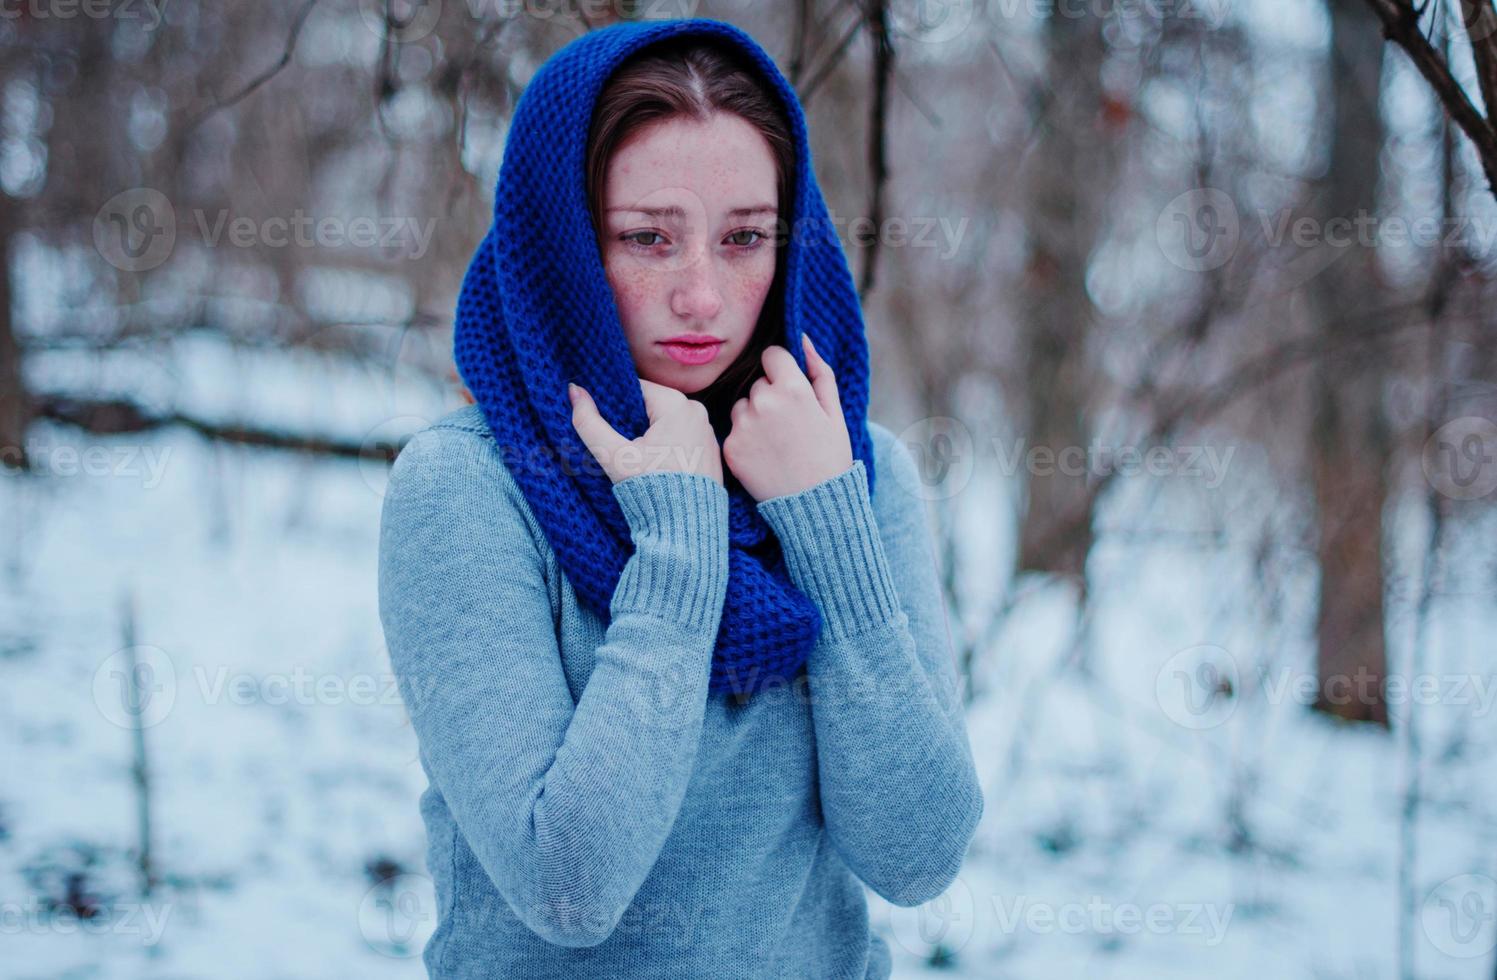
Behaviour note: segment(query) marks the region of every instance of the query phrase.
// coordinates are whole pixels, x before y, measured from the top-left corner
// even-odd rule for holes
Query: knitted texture
[[[612,488],[638,544],[616,591],[609,626],[582,605],[502,459],[478,407],[469,404],[414,435],[395,460],[385,492],[379,547],[379,611],[389,654],[429,783],[420,801],[436,903],[414,910],[436,925],[421,954],[431,980],[685,978],[724,980],[885,980],[891,973],[890,946],[870,921],[864,887],[906,908],[934,900],[956,882],[985,805],[964,722],[960,689],[914,458],[886,427],[870,422],[880,473],[874,497],[863,462],[802,492],[760,501],[799,587],[823,610],[826,625],[800,678],[764,688],[744,704],[706,692],[727,577],[728,499],[724,487],[705,475],[660,471],[630,477]]]
[[[511,472],[584,604],[604,619],[632,547],[628,523],[602,471],[573,428],[566,384],[573,380],[591,393],[602,415],[624,438],[637,438],[650,426],[640,385],[600,255],[587,206],[584,159],[593,108],[611,71],[647,44],[686,35],[717,39],[739,50],[783,105],[797,152],[792,200],[780,204],[789,234],[777,258],[785,264],[784,345],[805,371],[801,337],[806,332],[835,372],[854,458],[861,461],[871,485],[875,465],[867,429],[868,353],[862,314],[851,273],[815,177],[802,106],[772,58],[746,32],[726,22],[694,17],[677,21],[621,23],[583,35],[559,50],[534,75],[519,101],[508,133],[495,196],[493,222],[464,276],[456,316],[453,351],[461,377],[479,405]],[[711,692],[746,695],[773,681],[793,677],[804,665],[823,625],[816,605],[794,584],[780,548],[751,496],[734,480],[729,491],[729,581],[709,678]]]

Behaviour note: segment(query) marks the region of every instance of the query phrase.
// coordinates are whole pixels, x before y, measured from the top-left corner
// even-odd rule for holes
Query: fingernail
[[[570,401],[575,404],[577,397],[577,390],[578,386],[569,382],[568,385],[568,396]]]

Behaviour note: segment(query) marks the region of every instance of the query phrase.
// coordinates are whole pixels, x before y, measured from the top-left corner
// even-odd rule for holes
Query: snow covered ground
[[[0,482],[0,977],[421,977],[420,948],[434,921],[416,800],[425,782],[388,667],[376,612],[375,559],[384,467],[209,445],[183,430],[95,441],[65,428],[36,427],[41,476]],[[1419,664],[1436,693],[1394,705],[1399,719],[1416,714],[1423,758],[1411,908],[1404,910],[1399,875],[1406,764],[1401,736],[1341,728],[1305,711],[1294,686],[1309,664],[1314,568],[1292,530],[1259,550],[1263,522],[1293,526],[1291,501],[1244,447],[1222,487],[1207,492],[1187,479],[1126,481],[1101,515],[1084,669],[1069,660],[1076,620],[1075,598],[1063,584],[1016,582],[1017,601],[979,663],[969,724],[988,804],[964,875],[945,897],[919,909],[895,908],[870,894],[874,923],[891,941],[898,977],[1398,977],[1401,935],[1407,936],[1418,977],[1491,978],[1497,939],[1497,580],[1491,572],[1497,524],[1462,529],[1452,547],[1463,574],[1441,579]],[[211,342],[187,341],[167,359],[39,357],[27,365],[36,384],[138,392],[215,416],[300,427],[315,418],[349,439],[397,437],[460,403],[387,370],[363,372],[276,351],[236,355]],[[1013,528],[1000,519],[1010,488],[983,471],[956,499],[964,525],[964,593],[995,597]],[[1415,601],[1426,526],[1416,499],[1391,511],[1389,636],[1396,665],[1407,673],[1416,635]],[[120,699],[132,652],[144,690],[157,897],[140,903],[129,858],[138,830],[131,730]],[[48,909],[69,896],[96,911],[90,920],[59,918]],[[1233,696],[1207,697],[1224,677]]]

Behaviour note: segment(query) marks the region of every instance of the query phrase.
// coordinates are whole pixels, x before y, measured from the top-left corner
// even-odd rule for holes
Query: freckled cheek
[[[607,277],[614,292],[617,305],[625,315],[645,310],[654,303],[663,302],[666,295],[663,276],[652,273],[638,264],[624,261],[610,263],[607,269]]]
[[[772,283],[775,267],[772,259],[767,262],[757,261],[753,263],[748,263],[732,272],[729,278],[729,289],[736,304],[741,308],[755,306],[762,303]]]

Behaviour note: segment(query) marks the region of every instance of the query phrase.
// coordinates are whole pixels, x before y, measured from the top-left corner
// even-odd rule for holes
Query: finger
[[[788,387],[807,383],[806,377],[788,350],[781,345],[771,345],[764,350],[761,360],[764,368],[765,376],[772,385],[784,384]]]
[[[670,409],[676,407],[679,401],[686,397],[676,389],[640,378],[639,380],[648,418],[652,424]]]
[[[748,404],[762,406],[766,393],[773,389],[773,382],[767,377],[760,377],[751,385],[748,394],[744,397]]]
[[[589,393],[578,384],[569,389],[573,397],[572,423],[582,441],[595,456],[600,452],[611,453],[616,452],[619,446],[627,442],[600,414],[594,401]]]
[[[802,334],[803,346],[805,350],[808,370],[808,377],[822,407],[828,414],[841,413],[840,396],[833,370],[815,349],[808,334]]]

